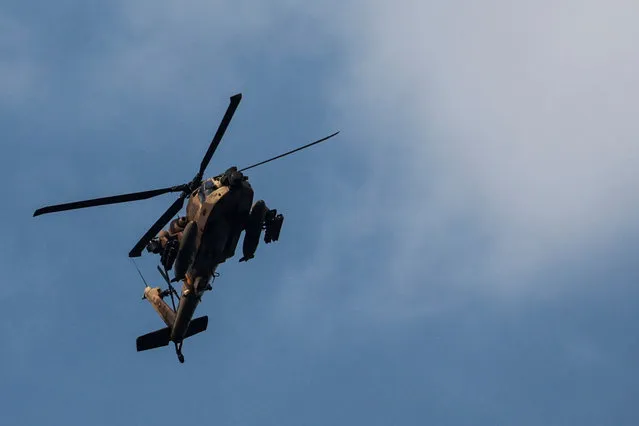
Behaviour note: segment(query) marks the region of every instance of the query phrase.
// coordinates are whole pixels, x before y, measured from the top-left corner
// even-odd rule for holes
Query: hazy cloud
[[[492,0],[488,2],[348,2],[325,16],[341,39],[345,60],[340,77],[333,81],[334,115],[350,125],[342,136],[355,146],[350,153],[367,160],[366,180],[351,182],[349,189],[335,197],[315,254],[284,295],[284,303],[310,306],[317,295],[297,286],[300,279],[334,288],[346,286],[349,305],[394,318],[437,312],[485,293],[490,297],[561,291],[554,280],[539,282],[540,271],[553,265],[575,261],[624,243],[624,235],[639,231],[636,220],[639,209],[639,120],[639,58],[635,53],[639,7],[630,1],[572,1],[525,3]],[[334,183],[344,188],[345,183],[336,178]]]
[[[38,70],[38,65],[35,59],[29,52],[33,42],[31,33],[28,28],[17,19],[0,11],[0,102],[6,104],[22,104],[32,100],[36,93]]]
[[[491,249],[525,267],[571,250],[598,243],[632,226],[638,206],[639,166],[639,146],[636,142],[639,86],[639,63],[633,47],[638,32],[634,23],[639,10],[631,1],[606,3],[567,1],[521,7],[494,1],[480,5],[458,1],[446,7],[433,7],[416,1],[372,11],[360,34],[370,41],[359,44],[353,66],[356,70],[352,98],[378,96],[381,103],[387,95],[409,119],[411,128],[393,143],[404,158],[412,184],[400,185],[415,194],[430,194],[411,205],[421,212],[441,210],[441,217],[465,208],[474,212],[494,239]],[[370,115],[384,113],[374,107]],[[408,192],[399,190],[399,197],[409,196]]]

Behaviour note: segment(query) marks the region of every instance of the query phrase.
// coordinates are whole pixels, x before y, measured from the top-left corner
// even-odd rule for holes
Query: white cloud
[[[370,297],[394,316],[420,312],[425,301],[442,300],[481,284],[492,296],[551,291],[557,283],[535,283],[534,275],[554,261],[573,260],[595,248],[620,243],[625,232],[636,231],[639,208],[639,58],[636,54],[639,12],[636,2],[618,0],[606,2],[573,0],[534,2],[486,1],[423,2],[406,0],[394,2],[353,2],[328,18],[343,17],[336,22],[349,63],[340,80],[334,81],[337,107],[351,125],[341,136],[360,141],[360,153],[370,161],[368,186],[335,211],[334,225],[324,225],[341,238],[357,226],[362,235],[361,217],[366,217],[365,231],[372,235],[386,235],[375,256],[355,265],[363,284],[354,300]],[[340,241],[323,238],[306,274],[311,277],[318,264],[325,264],[324,282],[341,281],[335,251]]]
[[[453,293],[491,282],[490,291],[518,289],[550,261],[575,255],[599,244],[607,244],[632,227],[639,208],[639,156],[637,108],[639,60],[633,48],[639,11],[633,2],[557,1],[531,3],[491,0],[481,3],[459,0],[447,3],[400,0],[393,2],[331,2],[315,6],[282,0],[268,6],[254,1],[212,3],[198,0],[184,2],[138,0],[119,3],[118,23],[109,37],[109,51],[95,53],[92,82],[99,83],[105,93],[126,94],[133,100],[175,99],[178,93],[186,101],[198,91],[213,92],[212,87],[241,87],[244,74],[235,69],[240,60],[267,46],[279,46],[274,61],[285,63],[286,55],[323,52],[327,32],[341,51],[332,80],[333,113],[343,133],[339,137],[357,146],[343,150],[368,165],[360,188],[334,176],[324,187],[341,189],[331,197],[318,229],[324,231],[308,265],[289,279],[292,284],[283,288],[287,305],[294,301],[306,309],[317,292],[334,292],[339,285],[348,290],[344,308],[400,317],[436,312],[458,302]]]

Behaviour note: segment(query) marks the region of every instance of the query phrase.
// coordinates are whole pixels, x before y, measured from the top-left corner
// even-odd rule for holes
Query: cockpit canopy
[[[216,190],[218,188],[218,184],[216,183],[214,178],[210,178],[203,181],[198,191],[198,195],[201,203],[205,202],[206,197]]]

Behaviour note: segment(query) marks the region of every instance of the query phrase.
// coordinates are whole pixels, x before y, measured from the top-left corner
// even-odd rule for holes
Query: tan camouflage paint
[[[160,296],[161,290],[159,287],[152,288],[147,286],[144,291],[144,296],[149,302],[168,327],[173,327],[175,320],[175,313],[164,301]]]

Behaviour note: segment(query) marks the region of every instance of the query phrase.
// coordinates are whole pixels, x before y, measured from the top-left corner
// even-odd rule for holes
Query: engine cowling
[[[195,259],[198,229],[198,224],[194,221],[190,221],[185,228],[180,243],[179,250],[176,257],[174,265],[175,267],[175,276],[176,280],[182,280]]]

